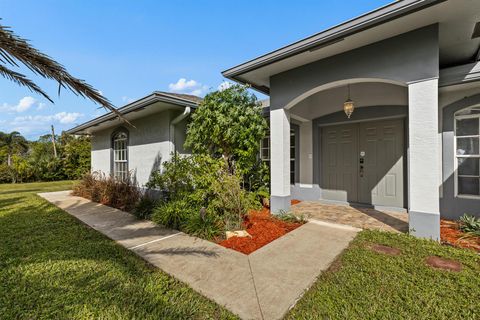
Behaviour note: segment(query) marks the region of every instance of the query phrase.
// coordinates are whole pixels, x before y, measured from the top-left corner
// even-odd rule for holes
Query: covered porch
[[[336,205],[370,206],[374,211],[344,207],[331,215],[331,207],[316,204],[317,214],[324,219],[330,219],[337,223],[375,225],[374,220],[381,223],[380,227],[408,231],[417,236],[438,240],[440,231],[439,194],[441,162],[439,131],[438,79],[439,73],[438,59],[437,26],[430,26],[409,33],[287,71],[270,77],[270,130],[271,206],[273,213],[291,209],[290,199],[308,201],[326,201]],[[344,102],[352,99],[355,109],[349,118],[344,111]],[[393,227],[381,221],[382,217],[390,221],[400,220],[398,226]],[[385,216],[382,212],[399,212],[404,216]],[[404,229],[408,211],[408,228]],[[404,50],[407,43],[409,50]]]

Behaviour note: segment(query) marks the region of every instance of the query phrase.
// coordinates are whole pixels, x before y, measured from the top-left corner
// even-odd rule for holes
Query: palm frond
[[[28,43],[28,41],[18,36],[8,27],[0,25],[0,59],[3,63],[18,66],[16,60],[23,64],[33,72],[45,78],[52,79],[59,83],[59,88],[67,88],[74,93],[81,96],[89,99],[113,112],[126,121],[107,98],[103,97],[101,93],[83,80],[76,78],[69,74],[63,66],[45,54],[39,51]]]
[[[53,102],[51,98],[39,87],[31,80],[29,79],[24,75],[9,69],[6,67],[2,65],[0,65],[0,74],[4,77],[18,84],[19,85],[27,87],[30,91],[35,92],[41,95],[47,99],[51,102]]]

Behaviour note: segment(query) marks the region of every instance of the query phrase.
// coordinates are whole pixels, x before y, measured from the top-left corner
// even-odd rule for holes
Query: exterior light
[[[344,104],[343,108],[345,113],[349,119],[354,111],[354,103],[350,98],[350,87],[348,84],[348,97]]]

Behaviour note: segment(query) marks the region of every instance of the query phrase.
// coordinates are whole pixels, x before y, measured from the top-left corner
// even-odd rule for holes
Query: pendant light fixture
[[[345,113],[350,120],[350,118],[354,110],[354,103],[350,98],[350,85],[347,85],[348,91],[348,97],[344,104],[343,108]]]

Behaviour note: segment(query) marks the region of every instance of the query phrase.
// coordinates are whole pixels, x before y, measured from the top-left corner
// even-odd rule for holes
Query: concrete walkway
[[[211,242],[187,235],[181,232],[160,227],[149,221],[139,220],[128,213],[70,195],[70,190],[61,192],[43,193],[39,195],[75,217],[84,223],[107,236],[138,255],[150,263],[185,283],[203,295],[213,300],[244,319],[281,319],[303,294],[314,282],[319,274],[329,266],[355,236],[359,229],[315,222],[310,222],[256,251],[248,256],[225,248]]]

